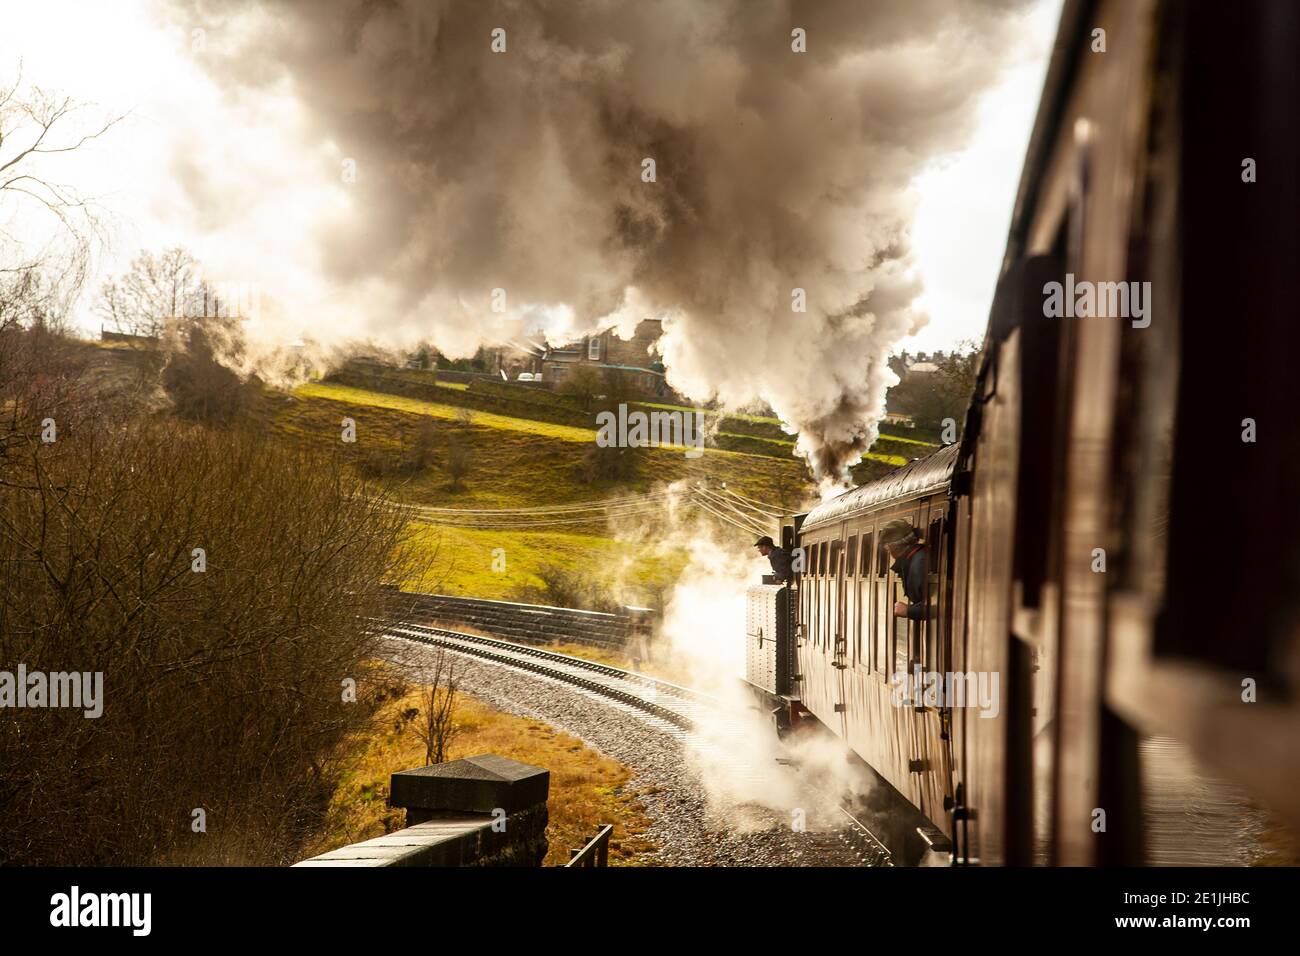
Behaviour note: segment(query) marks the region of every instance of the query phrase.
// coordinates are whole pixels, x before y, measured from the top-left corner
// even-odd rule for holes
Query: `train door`
[[[872,668],[872,596],[873,580],[874,534],[868,529],[863,529],[860,538],[857,582],[855,588],[855,598],[857,610],[857,629],[854,652],[856,665],[864,668],[869,672]]]
[[[903,580],[892,571],[892,561],[888,577],[890,588],[889,614],[893,639],[890,665],[892,674],[906,674],[911,672],[913,656],[913,622],[906,617],[895,616],[894,604],[908,602]],[[908,515],[901,515],[912,521],[914,527],[918,526],[917,515],[915,513]]]
[[[928,565],[926,600],[930,610],[922,631],[922,644],[919,654],[924,670],[942,672],[944,668],[943,635],[941,631],[943,594],[941,589],[944,578],[945,551],[943,536],[944,519],[943,510],[945,502],[937,500],[930,507],[928,528],[925,532],[925,543]]]
[[[812,560],[815,569],[810,588],[811,626],[807,639],[809,646],[815,648],[821,639],[822,617],[822,600],[821,595],[823,578],[825,573],[823,550],[824,542],[817,542],[812,545]]]
[[[846,673],[848,636],[850,627],[849,598],[852,586],[852,568],[847,559],[849,540],[842,525],[833,546],[835,556],[832,566],[834,595],[833,604],[835,616],[829,651],[829,661],[837,690],[834,708],[841,713],[837,722],[839,733],[843,736],[847,736],[847,705],[849,689]]]
[[[811,646],[815,639],[817,623],[816,618],[816,597],[818,568],[817,559],[817,546],[815,542],[805,542],[808,570],[804,584],[802,598],[804,605],[804,631],[803,638],[805,644]]]
[[[877,532],[875,548],[876,570],[871,582],[874,592],[875,616],[873,634],[875,641],[874,666],[887,682],[892,678],[893,623],[889,558]]]
[[[814,612],[816,625],[813,634],[813,647],[819,649],[826,637],[826,541],[817,541],[816,546],[816,589],[815,596],[816,608]]]
[[[832,543],[828,539],[820,544],[820,555],[822,567],[819,592],[820,612],[818,644],[820,651],[824,654],[834,628],[834,619],[832,599],[833,593],[832,581],[834,572],[833,562],[834,554]]]
[[[844,623],[843,636],[844,648],[841,660],[845,667],[855,666],[857,656],[859,605],[857,571],[857,560],[858,536],[855,529],[846,535],[843,563],[843,594],[841,602],[844,609]]]
[[[900,652],[906,669],[910,671],[919,664],[924,671],[928,665],[926,654],[926,646],[929,634],[932,629],[927,619],[899,618],[905,636]],[[912,522],[918,538],[923,542],[923,547],[928,549],[929,545],[925,540],[927,532],[927,507],[925,503],[920,503],[912,514],[907,516]],[[930,578],[934,570],[932,566],[928,569],[922,601],[927,602],[932,600],[932,591],[930,587]],[[905,590],[903,581],[899,579],[897,588],[899,601],[910,603],[910,599]]]
[[[843,574],[843,529],[840,528],[830,543],[830,559],[828,581],[828,630],[826,651],[833,665],[841,661],[845,620]]]

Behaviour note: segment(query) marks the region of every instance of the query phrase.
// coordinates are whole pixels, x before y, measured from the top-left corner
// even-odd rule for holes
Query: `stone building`
[[[513,342],[487,351],[486,370],[516,382],[520,375],[540,376],[539,381],[552,387],[561,383],[575,366],[592,366],[604,374],[621,376],[632,391],[652,396],[667,395],[662,364],[653,347],[662,334],[662,320],[645,318],[638,325],[632,338],[622,340],[612,328],[601,330],[574,342],[555,347],[536,341]]]

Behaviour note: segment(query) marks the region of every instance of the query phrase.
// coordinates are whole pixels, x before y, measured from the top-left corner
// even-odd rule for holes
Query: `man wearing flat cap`
[[[783,583],[789,582],[792,578],[791,557],[787,550],[775,546],[772,537],[764,536],[754,543],[761,555],[768,557],[774,576]]]
[[[928,570],[927,549],[909,520],[898,517],[885,523],[880,532],[885,549],[894,562],[891,569],[902,581],[907,601],[894,603],[894,615],[912,620],[927,620],[929,610],[925,592]]]

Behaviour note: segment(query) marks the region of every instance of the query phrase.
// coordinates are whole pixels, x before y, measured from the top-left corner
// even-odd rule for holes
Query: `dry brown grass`
[[[615,824],[610,847],[610,865],[643,865],[643,856],[654,847],[642,836],[649,823],[636,794],[627,785],[631,772],[626,766],[542,722],[500,712],[472,696],[457,693],[455,718],[458,729],[449,759],[493,753],[550,770],[550,786],[547,866],[566,863],[570,848],[582,846],[605,822]],[[308,850],[308,856],[404,827],[404,811],[387,807],[390,773],[423,765],[425,748],[410,726],[410,711],[420,705],[420,689],[414,688],[382,709],[376,731],[352,738],[351,767],[332,798],[325,832]]]

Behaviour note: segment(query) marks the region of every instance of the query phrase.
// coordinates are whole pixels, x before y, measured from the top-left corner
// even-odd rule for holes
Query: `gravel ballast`
[[[652,824],[644,836],[658,848],[639,862],[675,866],[864,866],[862,847],[850,835],[832,797],[804,786],[799,803],[808,805],[802,831],[794,828],[791,815],[752,803],[723,805],[712,799],[690,757],[694,743],[690,733],[633,708],[563,682],[450,651],[455,656],[457,687],[501,711],[545,722],[628,766],[634,773],[628,785],[638,791]],[[406,669],[415,680],[425,675],[438,650],[414,642],[385,637],[380,648],[384,658]],[[763,767],[765,773],[798,774],[792,767]]]

